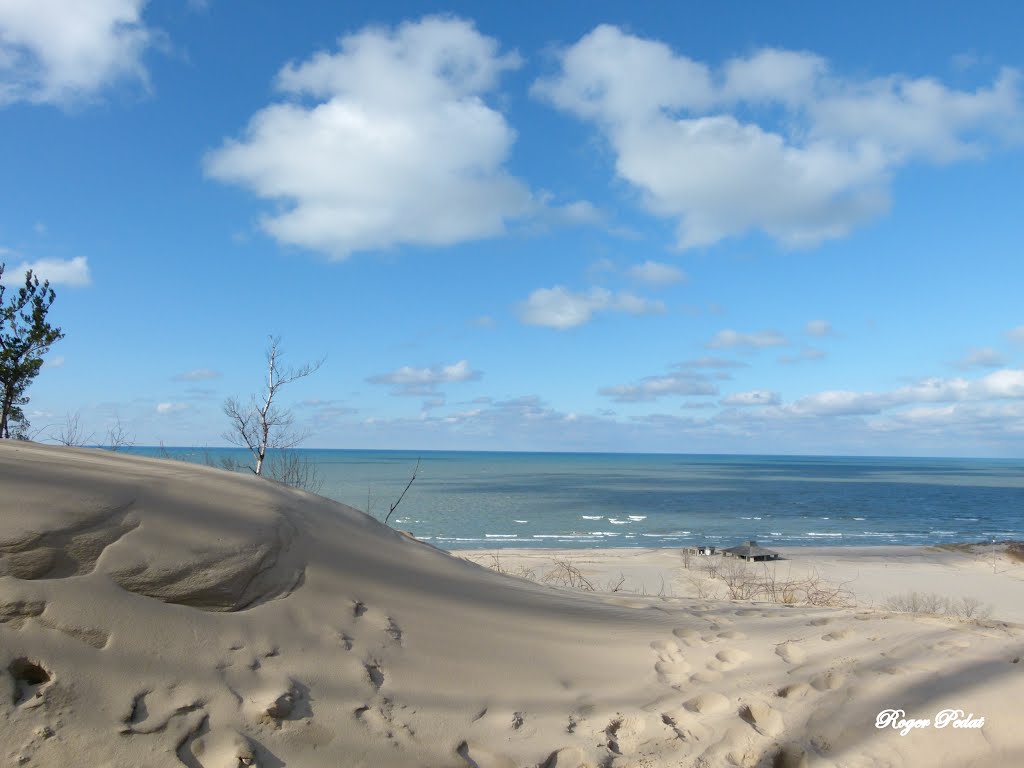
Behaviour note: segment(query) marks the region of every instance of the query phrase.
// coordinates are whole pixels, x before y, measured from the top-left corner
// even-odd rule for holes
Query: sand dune
[[[567,592],[496,574],[386,528],[356,510],[255,478],[189,465],[98,452],[3,442],[0,456],[0,761],[14,766],[183,766],[199,768],[338,766],[478,768],[610,766],[976,766],[1024,764],[1024,733],[1013,714],[1024,690],[1024,628],[1000,622],[968,623],[879,612]],[[902,708],[908,718],[930,718],[947,707],[985,718],[983,728],[875,728],[878,711]]]

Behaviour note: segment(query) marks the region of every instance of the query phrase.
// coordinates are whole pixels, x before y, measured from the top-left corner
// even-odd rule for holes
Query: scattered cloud
[[[685,281],[687,277],[683,271],[676,267],[668,264],[647,260],[641,264],[635,265],[628,271],[631,277],[642,282],[654,285],[666,285]]]
[[[65,106],[91,98],[113,83],[124,80],[147,83],[147,73],[141,58],[153,40],[155,34],[142,21],[142,12],[147,0],[7,0],[0,4],[0,106],[21,101],[37,104],[53,104]]]
[[[614,312],[635,315],[660,314],[666,312],[663,302],[643,298],[627,292],[614,293],[604,288],[596,287],[584,293],[573,292],[561,286],[534,290],[519,307],[519,317],[524,324],[565,330],[586,324],[598,313]]]
[[[213,369],[201,368],[177,374],[171,378],[173,381],[184,382],[189,382],[206,381],[216,379],[222,376],[221,372]]]
[[[808,335],[816,337],[825,337],[830,336],[833,332],[832,326],[828,321],[817,319],[808,321],[804,329]]]
[[[70,260],[50,259],[42,259],[31,262],[25,262],[9,268],[4,271],[3,282],[8,285],[24,282],[24,275],[29,270],[42,281],[48,280],[52,285],[63,285],[77,287],[87,286],[92,282],[87,259],[83,257],[76,257]]]
[[[722,399],[722,405],[747,407],[752,406],[759,406],[778,405],[781,401],[779,393],[766,390],[751,390],[730,395]]]
[[[163,415],[183,411],[189,409],[189,404],[178,402],[162,402],[156,405],[156,413]]]
[[[429,17],[392,28],[374,27],[340,38],[336,51],[321,51],[303,62],[287,64],[277,75],[276,86],[286,99],[266,107],[252,116],[241,139],[231,139],[205,157],[205,172],[215,179],[244,186],[260,197],[275,202],[275,211],[263,217],[261,226],[277,240],[343,258],[355,251],[380,249],[402,244],[443,246],[502,234],[508,221],[534,213],[539,205],[526,185],[506,172],[504,165],[516,136],[502,114],[485,103],[503,73],[520,66],[516,53],[502,53],[496,40],[480,34],[469,21],[445,17]],[[561,211],[572,219],[591,215],[585,203]]]
[[[1020,343],[1024,343],[1024,325],[1020,325],[1011,330],[1007,334],[1008,338],[1012,341]]]
[[[702,357],[685,361],[679,364],[679,367],[688,368],[700,368],[723,369],[743,367],[747,367],[748,363],[730,359],[711,356]]]
[[[718,393],[718,387],[705,376],[694,371],[679,370],[665,375],[646,377],[637,383],[605,387],[598,390],[599,394],[612,398],[615,402],[649,402],[668,396],[691,396],[714,395]]]
[[[783,364],[790,365],[806,362],[822,360],[826,357],[826,352],[819,348],[804,345],[797,354],[779,356],[778,361]]]
[[[487,329],[496,327],[496,322],[494,318],[488,315],[483,315],[473,319],[471,323],[474,327]]]
[[[53,369],[59,368],[63,367],[66,361],[64,356],[55,356],[44,361],[43,367]]]
[[[784,335],[776,331],[770,330],[759,331],[754,333],[741,333],[727,328],[717,333],[705,346],[710,349],[758,349],[772,347],[788,346],[789,342]]]
[[[805,51],[763,49],[715,67],[680,54],[659,41],[642,38],[605,23],[561,52],[559,72],[534,84],[534,93],[557,107],[597,126],[612,147],[616,175],[639,190],[647,210],[677,222],[677,244],[682,248],[706,246],[757,230],[789,246],[810,246],[841,236],[888,209],[892,175],[910,162],[946,163],[979,156],[997,146],[1021,139],[1024,116],[1017,70],[1004,68],[990,85],[967,91],[950,88],[933,78],[892,75],[871,79],[839,77],[824,58]]]
[[[989,347],[982,348],[972,348],[966,353],[964,357],[952,363],[953,367],[963,370],[967,370],[981,368],[997,368],[1005,364],[1005,359],[1003,355],[994,349]]]
[[[416,396],[434,395],[440,385],[478,380],[483,376],[481,372],[473,370],[467,360],[461,360],[453,364],[421,368],[404,366],[391,372],[370,377],[367,382],[391,386],[395,395]]]
[[[1002,369],[975,380],[960,378],[947,379],[939,378],[927,378],[892,391],[879,393],[836,390],[819,392],[799,399],[788,407],[789,413],[800,416],[857,415],[879,414],[884,410],[928,403],[950,403],[1008,399],[1024,399],[1024,369]]]

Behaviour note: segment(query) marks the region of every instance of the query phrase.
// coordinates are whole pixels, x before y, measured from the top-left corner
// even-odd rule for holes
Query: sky
[[[10,285],[31,268],[57,290],[50,318],[65,331],[29,390],[28,414],[37,440],[51,440],[72,415],[97,443],[117,422],[141,445],[225,446],[224,398],[259,391],[269,336],[280,336],[285,366],[324,359],[318,372],[279,391],[311,447],[341,448],[1024,457],[1024,53],[1019,44],[1024,5],[1010,2],[804,3],[467,3],[181,0],[0,0],[0,255]]]

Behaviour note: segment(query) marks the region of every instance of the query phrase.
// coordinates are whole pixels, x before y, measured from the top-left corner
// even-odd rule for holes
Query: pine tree
[[[52,344],[64,337],[64,333],[47,322],[47,315],[56,296],[48,281],[42,283],[29,269],[25,276],[25,283],[5,302],[6,286],[0,281],[0,438],[10,438],[13,425],[15,436],[24,436],[28,428],[23,406],[28,402],[25,392],[42,367],[44,355]],[[0,263],[0,279],[6,266]]]

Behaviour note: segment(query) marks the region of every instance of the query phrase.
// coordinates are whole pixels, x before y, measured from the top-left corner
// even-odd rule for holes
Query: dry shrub
[[[565,559],[553,560],[553,567],[542,575],[539,579],[540,583],[592,592],[596,591],[594,586],[582,573],[578,567],[571,560]]]
[[[985,604],[979,599],[971,597],[963,597],[958,600],[935,593],[911,592],[890,596],[884,604],[885,609],[897,612],[953,617],[965,620],[982,620],[989,617],[992,611],[991,606]]]
[[[847,582],[837,584],[823,579],[814,569],[804,578],[780,577],[776,569],[764,564],[761,571],[744,559],[709,559],[704,566],[709,582],[720,581],[724,583],[727,598],[737,600],[760,600],[787,605],[807,605],[825,607],[851,607],[856,605],[856,597],[847,587]],[[707,581],[691,578],[691,582],[701,599],[713,599],[717,597],[717,588],[713,596]]]

